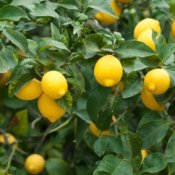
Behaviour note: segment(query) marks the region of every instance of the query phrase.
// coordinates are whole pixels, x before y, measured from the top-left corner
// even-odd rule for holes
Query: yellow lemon
[[[10,145],[15,143],[16,142],[16,138],[12,135],[8,133],[5,133],[5,137],[3,134],[0,134],[0,143],[6,143],[6,140],[9,145],[10,143]]]
[[[154,69],[150,71],[145,75],[144,80],[144,86],[147,90],[153,94],[158,95],[162,94],[166,92],[170,86],[170,77],[167,71],[163,69],[159,68],[155,68],[157,69]]]
[[[102,12],[98,12],[95,16],[95,18],[103,24],[107,25],[111,25],[117,21],[118,20],[114,17],[106,13]],[[113,0],[111,4],[111,7],[113,11],[116,15],[116,16],[120,16],[121,12],[121,8],[119,6],[116,2],[117,1]]]
[[[155,43],[154,43],[152,35],[152,30],[150,29],[148,29],[144,31],[137,37],[137,41],[143,42],[145,44],[153,50],[155,51],[156,49]]]
[[[110,131],[106,130],[107,131],[102,131],[98,129],[94,123],[90,123],[89,126],[89,128],[92,134],[97,137],[102,136],[111,136],[112,134]]]
[[[142,149],[141,151],[141,155],[142,159],[141,163],[143,163],[144,159],[147,157],[148,153],[149,152],[145,149]]]
[[[55,100],[51,98],[47,95],[46,94],[42,94],[42,95],[38,100],[38,107],[41,114],[45,117],[51,122],[54,122],[63,116],[65,112],[65,110],[57,104]]]
[[[171,24],[171,33],[174,38],[175,36],[175,20],[173,20],[173,22]]]
[[[54,99],[58,99],[64,96],[66,93],[68,89],[68,85],[65,77],[60,72],[56,71],[51,71],[47,72],[42,78],[41,83],[42,90],[45,91],[43,92],[52,98]]]
[[[41,85],[40,81],[34,78],[35,79],[33,79],[30,81],[24,84],[21,88],[17,93],[16,95],[19,99],[26,100],[33,100],[38,98],[42,93]]]
[[[137,24],[134,30],[134,37],[137,38],[141,33],[150,28],[151,29],[159,34],[161,33],[161,29],[159,21],[151,18],[146,18],[144,19]]]
[[[163,105],[158,104],[158,103],[152,94],[144,88],[143,88],[141,92],[141,99],[144,105],[149,109],[157,111],[162,112],[164,109]]]
[[[45,160],[42,155],[38,154],[32,154],[28,156],[25,161],[25,168],[27,172],[34,175],[37,174],[41,173],[44,169],[45,165]]]
[[[120,62],[117,58],[112,55],[106,55],[101,58],[96,62],[94,70],[94,75],[97,82],[103,86],[107,87],[111,87],[117,84],[121,79],[123,74],[123,70],[122,66]]]

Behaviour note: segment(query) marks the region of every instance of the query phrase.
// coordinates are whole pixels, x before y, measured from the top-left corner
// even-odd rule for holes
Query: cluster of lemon
[[[68,89],[68,84],[66,79],[63,74],[57,71],[50,71],[46,73],[43,75],[41,82],[35,78],[25,84],[22,87],[16,94],[16,95],[19,99],[26,100],[33,100],[39,98],[38,101],[38,108],[41,114],[51,122],[54,122],[64,115],[65,111],[56,101],[58,99],[62,98],[66,93]]]
[[[103,12],[99,12],[95,14],[95,18],[100,22],[105,25],[111,25],[115,23],[116,22],[117,22],[117,16],[118,18],[121,14],[122,10],[119,4],[120,3],[124,3],[126,4],[131,2],[131,0],[112,0],[111,5],[112,10],[116,16],[116,17],[112,16],[107,13]]]
[[[164,106],[157,103],[157,102],[153,95],[160,95],[166,92],[168,89],[170,85],[170,79],[169,75],[165,69],[157,68],[152,70],[147,73],[144,79],[144,86],[141,93],[141,99],[145,106],[152,110],[161,111],[165,110],[164,109]],[[144,19],[137,24],[134,30],[134,36],[136,40],[144,43],[149,47],[154,50],[156,50],[156,47],[154,42],[152,36],[153,31],[157,33],[157,37],[159,37],[160,32],[161,34],[161,29],[159,21],[156,20],[151,18],[147,18],[145,19]],[[173,23],[172,26],[171,28],[173,28]]]

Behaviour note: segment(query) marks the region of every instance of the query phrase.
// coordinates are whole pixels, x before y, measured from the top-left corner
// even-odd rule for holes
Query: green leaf
[[[142,80],[138,77],[134,79],[133,78],[128,80],[125,84],[125,87],[123,93],[122,91],[122,96],[124,99],[129,98],[138,94],[139,94],[142,88]]]
[[[51,25],[51,29],[52,39],[58,41],[60,39],[60,35],[61,35],[59,30],[52,22]]]
[[[87,36],[83,41],[83,42],[85,49],[85,54],[84,52],[85,56],[84,55],[85,59],[91,58],[95,56],[100,50],[100,48],[103,42],[103,40],[102,36],[96,33],[97,34],[92,34]]]
[[[157,57],[156,53],[154,51],[144,44],[140,42],[132,40],[131,40],[129,41],[128,41],[121,43],[119,47],[116,51],[117,54],[119,54],[119,58],[123,59],[127,58],[140,57],[148,57],[153,56]]]
[[[44,39],[43,40],[39,45],[38,49],[38,53],[39,53],[46,49],[50,48],[54,48],[64,50],[70,51],[68,49],[63,42],[60,42],[52,39],[46,38]]]
[[[86,123],[90,123],[90,121],[91,121],[87,111],[86,108],[87,103],[87,99],[85,97],[81,97],[77,100],[76,104],[76,108],[75,106],[72,113],[76,115],[86,122]]]
[[[27,13],[22,9],[21,8],[10,5],[5,5],[7,6],[2,6],[4,7],[0,8],[0,21],[4,20],[17,21],[18,21],[22,18],[26,18],[28,19]]]
[[[13,50],[7,47],[3,46],[3,47],[0,53],[0,73],[2,73],[7,72],[7,71],[12,69],[17,65],[18,61],[17,57],[16,56],[13,52]]]
[[[151,153],[153,154],[149,154],[144,160],[143,165],[141,170],[141,174],[146,173],[144,172],[153,173],[160,172],[162,170],[167,166],[167,164],[165,156],[161,153]]]
[[[120,159],[119,158],[112,155],[107,155],[109,156],[104,157],[94,172],[93,175],[133,175],[133,171],[131,163],[129,161]]]
[[[96,125],[98,128],[102,130],[107,129],[109,128],[110,122],[112,116],[111,111],[113,111],[108,108],[108,110],[104,111],[104,106],[106,105],[107,101],[107,99],[111,90],[110,88],[106,88],[99,85],[96,85],[98,86],[94,88],[89,95],[87,103],[87,111],[91,119]],[[107,120],[108,121],[104,122],[106,118]],[[101,114],[99,116],[100,111],[101,111]],[[103,110],[103,112],[102,112],[101,110]],[[111,117],[109,116],[110,114],[111,116]]]
[[[175,160],[175,145],[174,147],[175,143],[175,133],[173,132],[169,139],[167,144],[166,147],[165,154],[168,161],[169,162],[174,162]]]
[[[145,124],[140,127],[139,127],[138,131],[141,136],[143,140],[143,146],[146,148],[148,148],[152,146],[153,145],[154,145],[162,140],[165,136],[169,128],[169,123],[166,121],[162,119],[158,119],[160,120],[149,121],[151,122]]]
[[[140,156],[140,152],[142,147],[142,141],[141,137],[137,134],[133,133],[129,131],[128,131],[126,135],[122,135],[121,139],[122,139],[123,154],[124,158],[129,159],[135,158],[136,156]]]
[[[73,99],[71,93],[68,91],[62,98],[57,100],[58,104],[66,111],[69,113],[71,113],[72,109]]]
[[[26,37],[21,33],[19,31],[13,30],[9,28],[8,29],[4,29],[3,32],[6,37],[15,45],[23,51],[26,52],[28,52],[28,43]]]
[[[94,144],[94,149],[95,153],[99,156],[102,156],[107,153],[110,154],[108,153],[113,153],[122,154],[123,150],[122,149],[122,143],[120,138],[112,137],[100,137],[99,140],[98,138]]]
[[[48,174],[49,175],[58,175],[58,171],[59,173],[59,175],[72,175],[73,173],[70,167],[67,162],[61,159],[52,158],[48,158],[50,159],[47,159],[46,164],[46,170]]]
[[[168,72],[171,79],[171,83],[174,87],[175,85],[175,75],[174,77],[175,71],[175,64],[174,63],[170,65],[165,67],[165,70]]]
[[[26,109],[24,110],[22,110],[16,113],[14,118],[12,120],[12,124],[11,126],[13,130],[16,134],[17,135],[22,135],[22,136],[27,134],[28,130],[29,130],[28,117],[28,113]],[[13,120],[15,121],[13,125]]]

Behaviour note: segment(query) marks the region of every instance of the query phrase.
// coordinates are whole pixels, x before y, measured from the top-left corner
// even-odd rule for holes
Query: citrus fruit
[[[141,163],[143,163],[144,159],[147,157],[148,153],[149,152],[145,149],[142,149],[141,151],[141,155],[142,159]]]
[[[42,155],[38,154],[32,154],[28,156],[25,161],[25,168],[27,172],[34,175],[37,174],[41,173],[44,169],[45,165],[45,160]]]
[[[16,142],[16,138],[11,134],[7,133],[5,133],[5,137],[3,134],[0,134],[0,143],[6,143],[6,140],[8,144],[12,144]]]
[[[111,25],[117,21],[117,17],[116,19],[115,17],[108,14],[104,12],[98,12],[97,14],[96,12],[95,18],[103,24],[106,25]],[[113,0],[111,4],[111,7],[113,11],[116,15],[116,16],[120,16],[121,12],[121,8],[119,6],[116,2],[117,1]]]
[[[97,82],[103,86],[107,87],[111,87],[117,84],[121,79],[123,74],[123,70],[122,66],[120,62],[117,58],[112,55],[106,55],[101,58],[96,62],[94,70],[94,75]]]
[[[2,74],[0,74],[0,85],[5,85],[6,83],[9,79],[11,75],[11,73],[12,72],[8,71]]]
[[[45,91],[43,92],[52,98],[54,99],[58,99],[64,96],[66,93],[68,89],[68,85],[65,77],[64,76],[64,75],[57,71],[51,71],[47,72],[42,78],[41,83],[42,90]]]
[[[173,22],[171,24],[171,33],[174,38],[175,36],[175,20],[173,20]]]
[[[40,81],[35,78],[30,81],[24,84],[21,88],[16,94],[17,97],[22,100],[33,100],[39,97],[42,93],[41,85]]]
[[[38,107],[41,114],[51,122],[54,122],[63,116],[65,112],[64,109],[59,106],[54,99],[53,99],[47,95],[46,94],[42,94],[40,98],[38,100]]]
[[[164,109],[163,105],[158,104],[158,103],[154,97],[147,89],[143,88],[141,92],[141,99],[144,105],[149,109],[157,111],[162,112]]]
[[[143,42],[145,44],[153,50],[155,51],[156,49],[155,43],[154,43],[152,35],[152,30],[150,29],[148,29],[144,31],[137,37],[137,41]]]
[[[167,71],[163,69],[159,68],[155,68],[157,69],[154,69],[150,71],[145,75],[144,80],[144,86],[147,90],[153,94],[158,95],[162,94],[166,92],[170,86],[170,77]]]
[[[144,19],[138,23],[135,27],[134,32],[134,37],[136,38],[143,32],[148,29],[151,29],[159,34],[160,32],[161,34],[161,29],[159,21],[151,18],[146,18]]]
[[[102,136],[111,136],[112,134],[110,131],[106,130],[107,131],[102,131],[98,129],[96,125],[94,123],[90,123],[89,126],[89,128],[92,134],[97,137]]]

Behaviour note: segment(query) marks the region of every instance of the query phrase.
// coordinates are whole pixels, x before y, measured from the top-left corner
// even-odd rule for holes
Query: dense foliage
[[[133,0],[126,3],[116,1],[121,9],[121,14],[117,17],[111,8],[111,0],[0,0],[0,118],[0,171],[0,175],[24,175],[28,174],[24,167],[24,163],[27,156],[34,153],[40,153],[46,160],[44,171],[40,174],[47,175],[140,175],[154,174],[159,175],[175,175],[175,124],[174,120],[175,112],[175,41],[171,27],[175,12],[175,0]],[[68,91],[64,96],[56,101],[66,112],[58,121],[52,122],[42,116],[38,108],[37,99],[28,101],[17,98],[16,94],[26,83],[34,78],[41,80],[45,73],[54,70],[61,72],[68,82]],[[143,104],[140,97],[146,73],[155,68],[162,68],[167,71],[171,79],[171,85],[165,93],[154,96],[157,102],[164,107],[163,110],[149,109]],[[97,60],[106,55],[113,55],[119,59],[123,68],[123,75],[120,83],[113,87],[103,87],[94,78],[94,67]],[[136,41],[133,34],[136,23],[147,17],[159,20],[162,31],[157,38],[156,32],[151,33],[156,47],[155,51],[142,42]],[[114,23],[109,25],[102,22],[94,17],[99,11],[114,16]],[[10,144],[4,133],[10,133],[15,137],[16,141]],[[93,122],[99,128],[94,134],[89,124]],[[148,156],[142,161],[141,153],[143,149],[148,151]],[[2,141],[5,136],[6,141]]]

